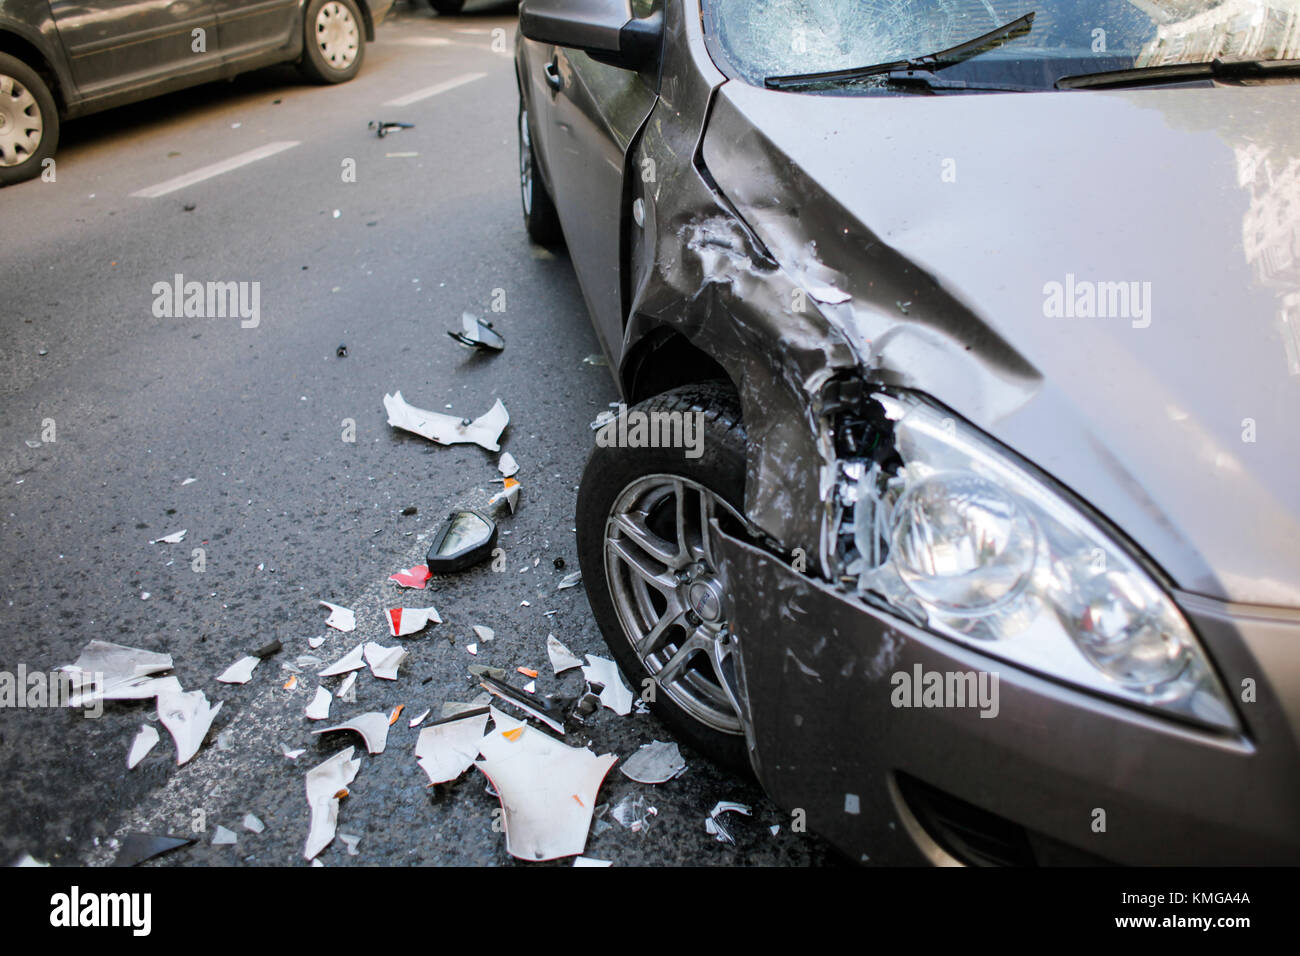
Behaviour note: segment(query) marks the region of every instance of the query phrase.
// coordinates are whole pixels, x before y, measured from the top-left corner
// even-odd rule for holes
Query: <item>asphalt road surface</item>
[[[128,772],[125,757],[153,702],[110,702],[97,720],[66,709],[0,708],[0,864],[26,853],[55,864],[107,864],[127,831],[193,835],[200,841],[157,865],[306,865],[305,771],[352,744],[363,764],[340,811],[339,831],[361,837],[354,857],[338,839],[319,856],[324,865],[510,864],[483,775],[471,769],[456,783],[427,788],[407,717],[477,695],[467,664],[538,668],[537,693],[576,696],[584,686],[580,670],[552,677],[544,646],[551,631],[577,653],[607,654],[580,587],[557,592],[557,581],[577,567],[573,530],[575,489],[594,436],[588,425],[618,395],[607,368],[583,360],[599,350],[568,260],[529,245],[518,209],[511,5],[477,6],[448,19],[402,2],[380,30],[357,80],[339,87],[312,87],[281,67],[65,124],[54,182],[34,181],[0,191],[0,630],[0,671],[47,671],[73,661],[92,638],[172,653],[180,683],[224,705],[201,753],[179,769],[168,732],[140,766]],[[837,858],[745,782],[684,747],[686,774],[660,787],[633,783],[614,768],[599,794],[603,805],[640,793],[659,811],[642,833],[617,826],[589,837],[586,855],[620,864],[824,864]],[[512,416],[502,444],[522,465],[520,511],[500,518],[507,568],[480,566],[419,592],[398,592],[387,575],[422,561],[431,531],[450,507],[482,507],[499,487],[496,456],[472,445],[441,447],[387,426],[381,397],[399,388],[412,404],[475,418],[501,398]],[[333,717],[406,705],[383,754],[371,757],[353,734],[314,735],[302,712],[318,682],[309,668],[288,691],[285,665],[310,652],[330,663],[364,639],[392,645],[382,609],[435,604],[445,622],[403,641],[411,653],[396,682],[359,674],[355,705],[334,700]],[[157,317],[154,283],[189,280],[259,283],[258,319]],[[627,758],[642,742],[673,739],[652,716],[603,711],[568,742]],[[480,358],[447,338],[465,309],[493,321],[509,343],[502,354]],[[708,809],[722,799],[753,804],[753,817],[735,822],[736,846],[716,842],[703,828]],[[277,638],[285,646],[240,687],[214,680],[234,660]],[[321,599],[356,609],[354,634],[327,629]],[[408,120],[415,127],[378,139],[369,120]],[[496,630],[472,658],[473,624]],[[211,845],[218,825],[237,832],[236,845]],[[267,824],[260,835],[240,825],[249,812]],[[149,543],[184,528],[181,544]],[[290,761],[280,745],[307,750]]]

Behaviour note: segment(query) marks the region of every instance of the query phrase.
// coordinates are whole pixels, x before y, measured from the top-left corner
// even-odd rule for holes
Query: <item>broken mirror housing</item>
[[[1236,732],[1240,725],[1204,648],[1166,589],[1133,550],[1101,522],[968,423],[917,394],[901,391],[870,396],[884,412],[878,423],[891,432],[867,460],[842,461],[838,495],[839,545],[844,580],[866,600],[884,600],[891,608],[932,631],[993,656],[1087,690],[1222,731]]]
[[[426,564],[431,574],[447,574],[469,567],[483,560],[489,556],[497,541],[497,527],[492,520],[476,511],[466,510],[450,513],[444,523],[439,529],[426,556]]]

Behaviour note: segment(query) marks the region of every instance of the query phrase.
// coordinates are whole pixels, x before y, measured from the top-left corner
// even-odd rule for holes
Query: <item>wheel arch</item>
[[[365,40],[369,43],[375,41],[375,26],[372,12],[370,8],[369,0],[354,0],[358,7],[362,16]],[[300,22],[305,23],[306,11],[312,0],[302,0],[299,8]]]
[[[0,19],[0,52],[8,54],[24,62],[44,80],[50,89],[60,113],[66,113],[74,98],[71,78],[60,69],[56,57],[49,53],[39,35],[32,35],[21,25],[8,20]]]
[[[709,382],[721,382],[739,395],[739,389],[723,366],[705,351],[691,342],[680,332],[668,326],[659,326],[646,333],[630,346],[622,363],[619,377],[623,395],[629,404],[635,404],[678,387]]]

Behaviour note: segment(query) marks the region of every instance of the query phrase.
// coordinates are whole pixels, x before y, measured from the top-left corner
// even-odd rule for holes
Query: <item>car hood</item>
[[[729,81],[718,90],[702,151],[709,173],[784,269],[792,273],[879,376],[929,393],[1046,471],[1115,523],[1184,590],[1234,602],[1295,607],[1300,603],[1300,132],[1300,84],[1125,91],[939,96],[842,96],[778,93]]]

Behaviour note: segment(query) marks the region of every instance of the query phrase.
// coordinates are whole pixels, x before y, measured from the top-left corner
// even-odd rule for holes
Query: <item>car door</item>
[[[90,97],[145,85],[162,78],[196,72],[220,63],[214,0],[50,0],[50,7],[61,40],[68,55],[74,80],[82,94]]]
[[[551,188],[571,258],[598,334],[608,356],[618,360],[626,315],[622,268],[625,231],[631,215],[626,186],[628,149],[657,101],[658,64],[639,72],[606,65],[575,49],[552,47],[543,72],[549,108],[544,139]],[[641,19],[660,9],[664,0],[633,0],[630,13]]]
[[[215,0],[215,5],[223,57],[227,61],[239,59],[252,54],[287,46],[294,40],[293,31],[298,22],[297,14],[301,0]]]

